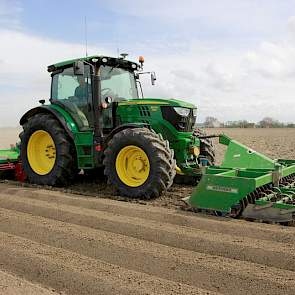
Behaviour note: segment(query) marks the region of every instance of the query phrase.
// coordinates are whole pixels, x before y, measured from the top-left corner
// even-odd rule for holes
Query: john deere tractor
[[[95,171],[102,168],[109,182],[124,196],[149,198],[158,196],[172,185],[176,172],[178,173],[178,181],[190,181],[201,172],[200,166],[213,165],[214,155],[211,142],[195,127],[197,110],[193,104],[173,99],[143,98],[139,77],[143,72],[143,57],[138,64],[127,60],[124,54],[121,58],[102,56],[93,56],[60,62],[49,66],[48,70],[52,76],[50,104],[45,104],[45,100],[40,100],[41,105],[30,110],[24,114],[20,121],[24,131],[20,134],[21,144],[20,156],[25,174],[31,183],[54,186],[68,184],[79,171]],[[153,71],[150,75],[153,83],[156,80]]]

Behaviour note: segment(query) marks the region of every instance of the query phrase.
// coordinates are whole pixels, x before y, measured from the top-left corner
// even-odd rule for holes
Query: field
[[[12,128],[0,128],[0,147],[1,149],[10,147],[10,144],[14,144],[19,140],[18,136],[21,131],[21,128],[14,128],[10,127]]]
[[[295,159],[295,128],[291,129],[282,129],[278,128],[268,129],[228,129],[219,129],[209,129],[207,133],[224,133],[229,136],[250,147],[259,152],[261,152],[268,156],[272,158],[287,158]],[[222,153],[218,152],[218,157],[219,161],[222,157]]]
[[[181,210],[181,198],[191,193],[193,187],[174,185],[171,190],[159,199],[150,201],[138,201],[122,199],[102,181],[96,179],[88,180],[82,174],[77,182],[69,187],[60,189],[29,187],[10,182],[0,182],[0,294],[295,294],[295,227],[289,227],[221,218],[188,212]],[[275,158],[295,158],[295,129],[209,129],[208,133],[218,133],[223,132],[258,151]],[[0,147],[7,147],[16,141],[19,130],[13,129],[0,129]],[[224,149],[219,148],[217,161],[221,161]]]

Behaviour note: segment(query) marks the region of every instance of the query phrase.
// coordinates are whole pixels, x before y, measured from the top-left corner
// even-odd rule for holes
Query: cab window
[[[74,75],[73,67],[67,68],[60,72],[53,74],[52,79],[51,99],[58,102],[63,105],[64,108],[69,111],[72,116],[75,120],[81,129],[86,129],[93,125],[92,113],[90,111],[92,103],[92,92],[90,70],[90,68],[87,64],[85,67],[85,73],[83,76],[79,75]]]
[[[112,97],[113,101],[119,101],[129,99],[137,99],[138,95],[134,73],[126,69],[115,67],[105,66],[101,66],[101,94],[103,99],[108,96]]]

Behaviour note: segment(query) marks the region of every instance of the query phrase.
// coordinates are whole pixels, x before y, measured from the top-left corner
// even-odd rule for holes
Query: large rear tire
[[[52,115],[43,113],[41,114],[37,114],[30,118],[23,126],[23,131],[20,135],[21,143],[21,155],[24,172],[27,176],[29,182],[36,184],[55,186],[66,185],[75,175],[77,171],[75,153],[73,144],[71,140],[57,120]]]
[[[105,151],[105,157],[103,163],[105,167],[105,174],[108,179],[108,183],[114,186],[122,196],[134,198],[151,198],[158,197],[172,185],[175,174],[175,161],[173,158],[173,152],[170,148],[168,142],[162,139],[162,137],[146,128],[130,128],[118,132],[110,141]]]

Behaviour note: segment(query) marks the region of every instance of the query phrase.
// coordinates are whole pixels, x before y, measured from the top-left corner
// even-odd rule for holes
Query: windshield
[[[101,66],[101,93],[103,99],[109,96],[115,101],[120,101],[128,99],[138,99],[138,93],[136,85],[136,81],[134,75],[134,73],[123,68],[106,66]]]

